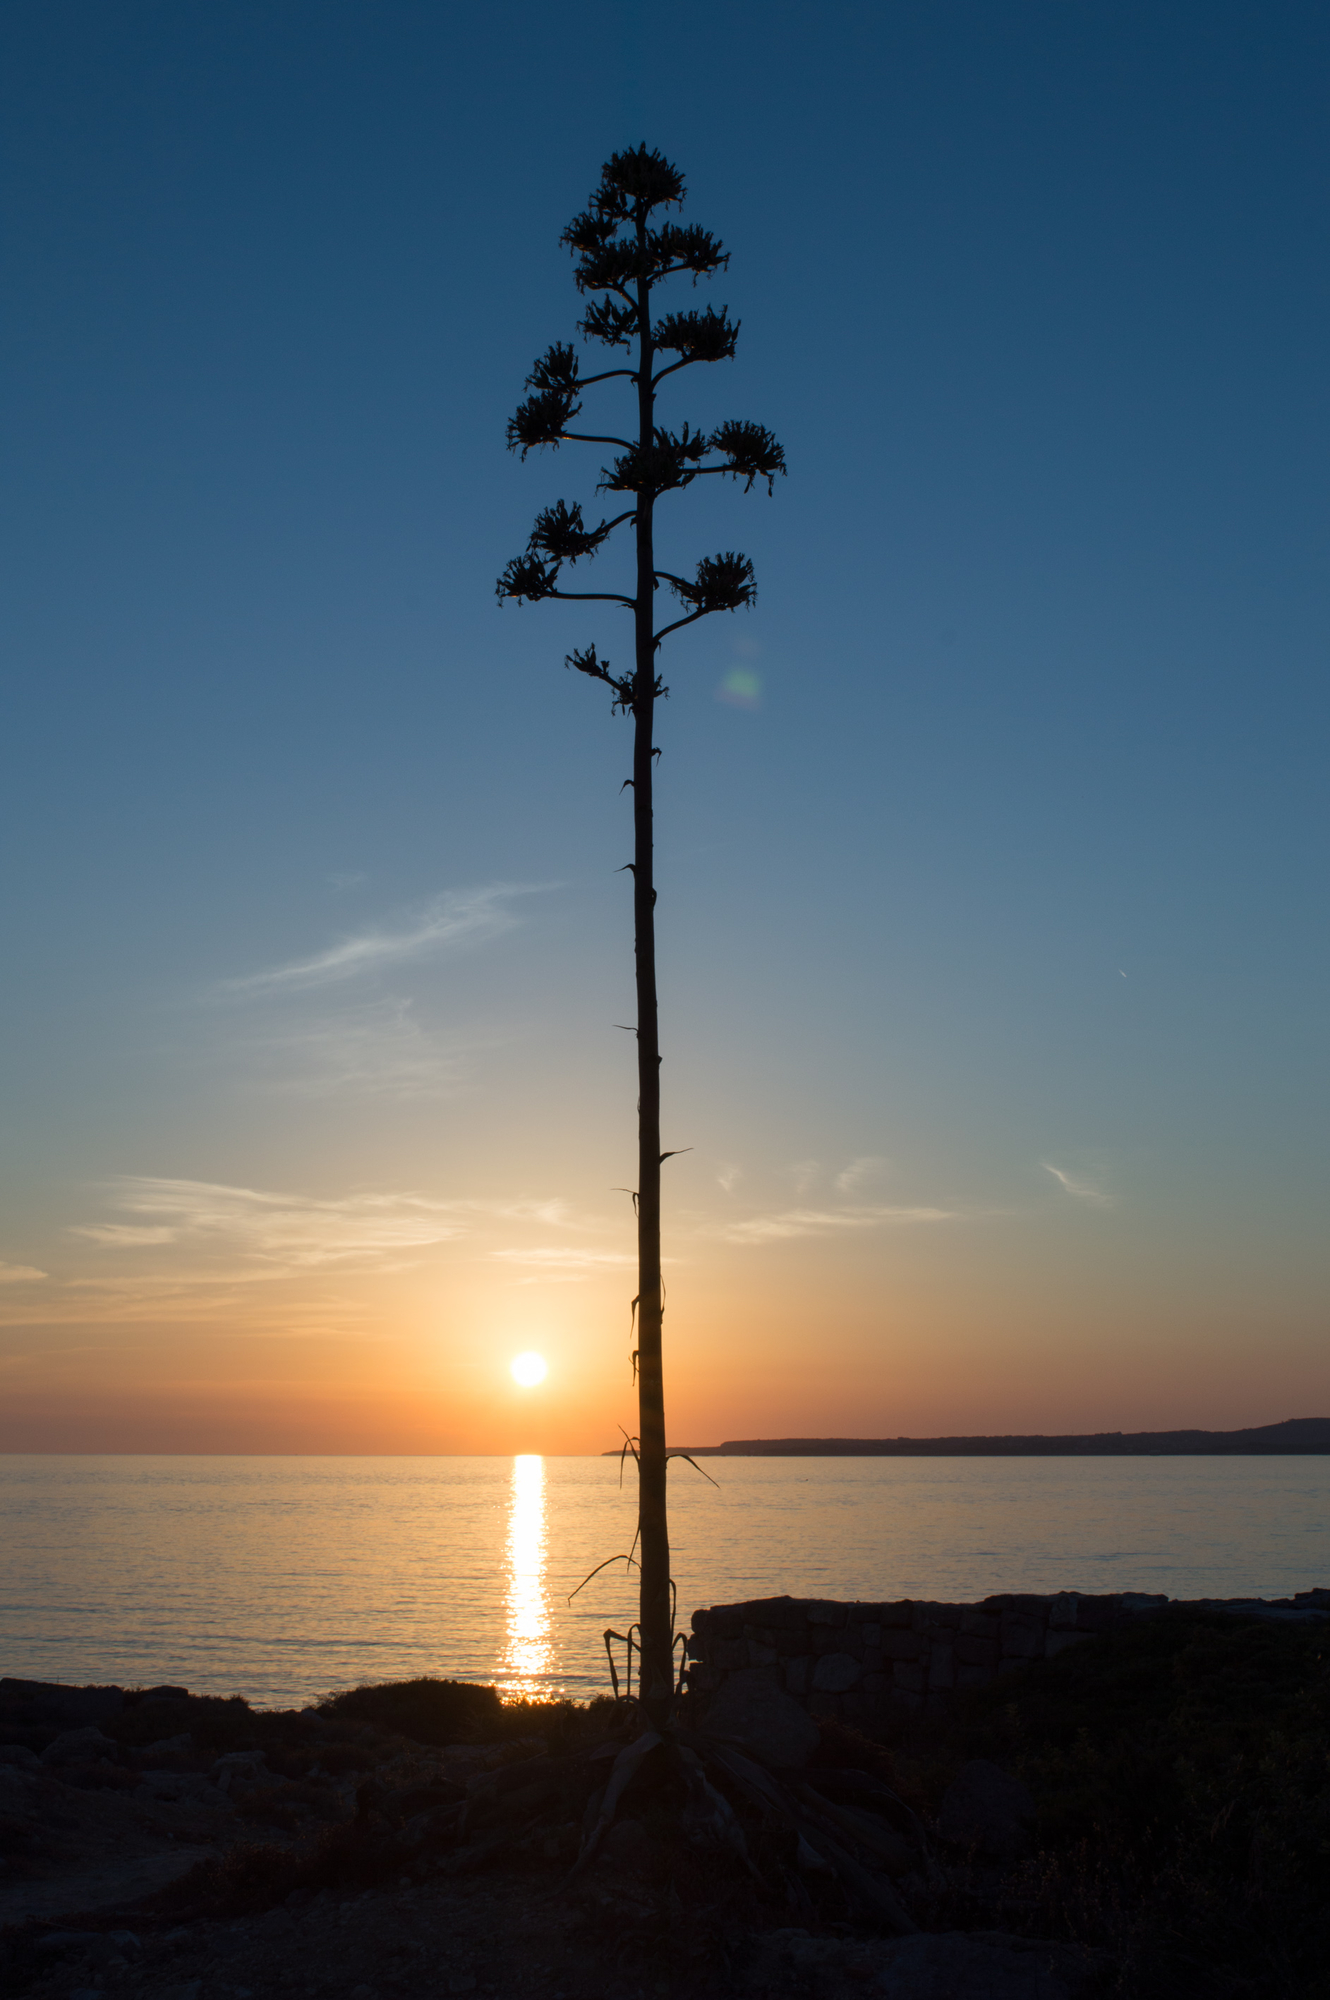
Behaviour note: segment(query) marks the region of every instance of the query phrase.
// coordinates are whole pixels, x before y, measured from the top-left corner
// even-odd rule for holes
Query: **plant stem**
[[[639,1102],[638,1259],[639,1514],[641,1687],[652,1723],[664,1721],[672,1683],[670,1569],[666,1489],[666,1445],[662,1351],[662,1304],[660,1234],[660,1057],[655,963],[653,835],[653,718],[655,690],[653,493],[640,491],[636,519],[637,589],[635,608],[635,660],[633,789],[634,805],[634,900]],[[644,460],[654,441],[654,405],[649,280],[638,281],[638,368],[639,438]],[[646,213],[639,203],[637,234],[645,269]]]

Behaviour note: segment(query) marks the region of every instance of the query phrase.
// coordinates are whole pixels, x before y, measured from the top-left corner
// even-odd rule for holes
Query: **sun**
[[[530,1351],[517,1355],[510,1364],[510,1372],[518,1385],[525,1388],[534,1387],[544,1380],[548,1372],[546,1360],[539,1354]]]

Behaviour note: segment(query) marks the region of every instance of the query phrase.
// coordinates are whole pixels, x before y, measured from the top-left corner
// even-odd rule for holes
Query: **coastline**
[[[669,1455],[680,1457],[869,1457],[1317,1456],[1330,1454],[1330,1418],[1303,1418],[1225,1432],[1196,1429],[1133,1433],[1047,1434],[874,1438],[800,1438],[729,1440],[717,1445],[669,1446]],[[607,1458],[621,1455],[617,1450],[601,1454]]]

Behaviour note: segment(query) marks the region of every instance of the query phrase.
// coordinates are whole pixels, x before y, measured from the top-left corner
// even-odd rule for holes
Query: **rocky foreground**
[[[7,2000],[389,2000],[462,1993],[604,2000],[741,1994],[881,1995],[893,2000],[1095,2000],[1095,1996],[1270,1996],[1326,1994],[1329,1690],[1317,1635],[1228,1619],[1162,1619],[1033,1668],[945,1721],[921,1717],[886,1744],[770,1700],[725,1719],[711,1817],[693,1818],[666,1774],[638,1786],[580,1874],[569,1880],[617,1759],[641,1725],[624,1703],[502,1705],[492,1691],[436,1681],[358,1690],[302,1712],[273,1713],[176,1689],[67,1688],[0,1680],[0,1982]],[[793,1831],[759,1809],[761,1768],[774,1770],[807,1817],[865,1865],[837,1880]],[[862,1876],[868,1902],[845,1891]]]

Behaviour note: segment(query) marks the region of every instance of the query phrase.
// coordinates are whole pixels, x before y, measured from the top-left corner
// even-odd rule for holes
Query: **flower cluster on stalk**
[[[690,365],[734,358],[739,329],[724,307],[673,311],[652,320],[649,303],[654,287],[673,276],[711,277],[728,266],[729,252],[700,226],[650,220],[658,209],[681,206],[686,188],[676,167],[644,146],[612,156],[586,209],[570,223],[560,239],[573,255],[578,291],[593,295],[578,328],[585,340],[637,352],[637,367],[616,367],[585,375],[572,343],[555,341],[537,361],[526,379],[527,394],[508,423],[507,444],[524,458],[529,451],[579,441],[610,446],[616,454],[602,467],[597,491],[631,497],[632,505],[616,516],[588,526],[580,504],[560,500],[538,514],[524,551],[509,562],[496,584],[499,601],[536,602],[546,599],[600,599],[640,612],[637,596],[624,592],[562,589],[563,569],[592,559],[619,525],[640,520],[659,498],[710,474],[742,482],[745,492],[764,481],[770,493],[786,469],[783,449],[765,425],[731,418],[710,431],[652,426],[648,442],[577,429],[587,389],[612,379],[627,379],[641,396],[644,372],[651,403],[664,378]],[[652,635],[653,648],[669,632],[706,615],[753,605],[756,589],[752,562],[741,554],[725,552],[701,559],[691,580],[654,569],[653,589],[665,583],[685,607],[685,616]],[[635,677],[615,677],[593,647],[568,655],[567,664],[613,687],[616,707],[634,708]],[[636,700],[665,692],[658,682],[637,689]]]

